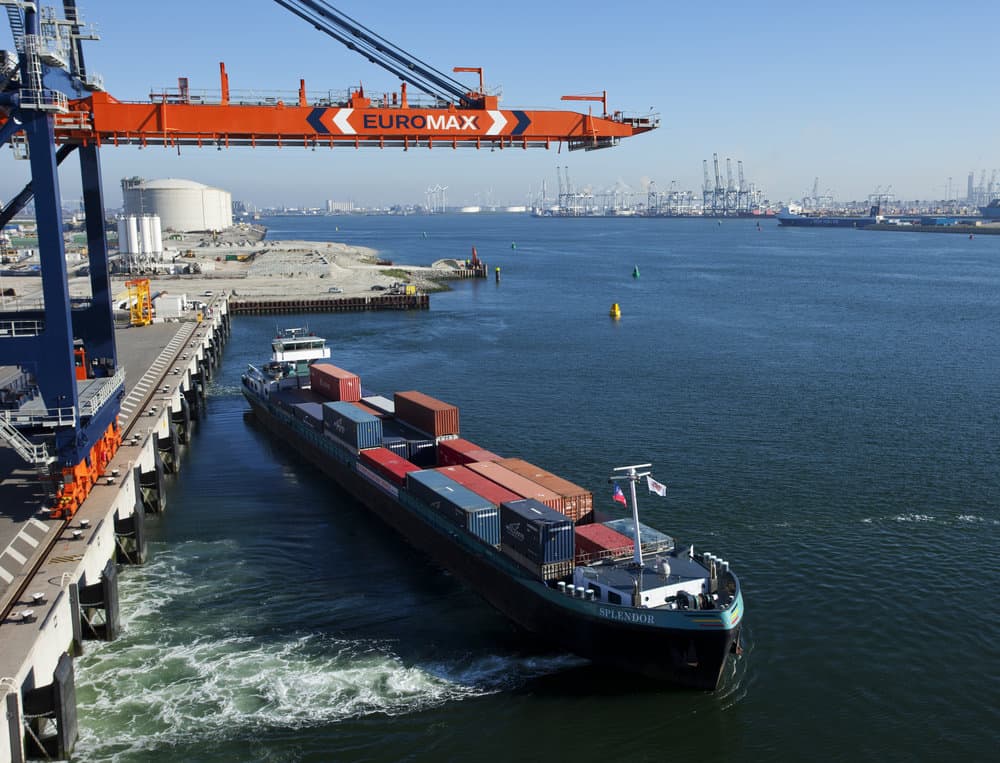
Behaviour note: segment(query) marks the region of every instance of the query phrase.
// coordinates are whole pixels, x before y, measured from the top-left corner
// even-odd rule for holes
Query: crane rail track
[[[126,396],[122,403],[122,408],[131,404],[131,410],[137,412],[144,410],[157,394],[162,394],[161,389],[165,381],[172,375],[171,370],[200,324],[186,323],[160,354],[143,377]],[[6,622],[28,589],[42,565],[50,558],[51,551],[73,521],[71,517],[52,525],[43,540],[36,546],[27,566],[18,573],[22,579],[6,591],[0,599],[0,625]],[[141,416],[133,416],[126,414],[122,431],[122,443],[142,421]],[[146,386],[141,392],[140,386]]]

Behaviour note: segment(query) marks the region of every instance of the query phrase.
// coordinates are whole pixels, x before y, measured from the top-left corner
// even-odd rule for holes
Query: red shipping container
[[[631,555],[634,549],[634,541],[626,536],[601,524],[589,524],[575,527],[576,564],[585,564],[603,558],[622,558]]]
[[[563,499],[563,503],[559,510],[575,521],[583,520],[588,521],[592,520],[593,505],[593,496],[591,492],[561,477],[545,470],[522,459],[511,458],[509,459],[500,459],[499,463],[515,473],[527,478],[558,495]]]
[[[452,466],[440,467],[436,470],[444,474],[457,483],[498,506],[501,502],[519,500],[523,497],[461,465]]]
[[[405,477],[408,472],[421,470],[418,466],[385,448],[373,448],[360,451],[360,460],[370,467],[377,473],[398,486],[403,486],[405,482]]]
[[[394,393],[395,415],[397,419],[435,438],[448,435],[457,435],[459,431],[459,411],[457,407],[416,391],[407,391]]]
[[[522,476],[515,473],[495,462],[477,462],[465,465],[467,468],[479,474],[524,498],[532,498],[559,512],[563,503],[562,498],[558,495]]]
[[[355,402],[361,399],[361,387],[360,378],[354,374],[327,363],[316,363],[309,366],[310,376],[310,385],[313,390],[325,396],[328,400],[337,401]]]
[[[498,461],[502,458],[496,454],[481,448],[467,440],[459,438],[450,440],[443,440],[438,443],[438,462],[440,466],[462,465],[482,461]]]

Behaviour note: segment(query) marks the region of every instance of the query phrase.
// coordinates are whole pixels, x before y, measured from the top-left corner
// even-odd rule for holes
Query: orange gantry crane
[[[658,127],[658,117],[608,114],[606,96],[571,96],[572,100],[601,100],[601,116],[565,111],[500,109],[498,95],[486,93],[481,67],[456,67],[453,71],[479,74],[478,89],[467,86],[409,54],[321,0],[274,0],[280,5],[401,79],[400,91],[372,98],[360,86],[341,95],[309,98],[303,80],[290,100],[241,98],[231,93],[225,66],[220,63],[220,93],[216,99],[194,94],[183,77],[175,91],[151,93],[147,102],[123,102],[106,93],[84,65],[82,41],[97,39],[83,27],[75,0],[62,0],[64,18],[25,0],[0,0],[8,15],[16,51],[0,51],[0,147],[10,142],[17,156],[30,159],[32,181],[0,211],[0,229],[34,198],[45,306],[40,310],[0,313],[0,319],[42,328],[0,342],[0,365],[15,365],[34,378],[42,404],[37,414],[21,411],[16,419],[25,430],[0,426],[0,437],[21,446],[25,456],[59,484],[52,515],[71,518],[120,444],[119,403],[124,393],[124,369],[118,366],[112,312],[99,150],[110,145],[231,147],[235,146],[370,147],[433,147],[601,149]],[[80,158],[92,296],[84,305],[73,304],[68,293],[57,165],[75,151]],[[48,436],[47,446],[32,446],[24,434]],[[148,288],[145,299],[134,318],[148,321]],[[99,390],[82,401],[83,385]],[[408,86],[423,94],[410,97]]]
[[[602,101],[604,112],[601,116],[554,110],[506,110],[499,108],[499,97],[485,92],[481,67],[455,67],[454,71],[479,73],[479,88],[473,90],[408,53],[321,0],[275,0],[284,7],[401,79],[401,90],[372,98],[361,86],[338,97],[327,93],[323,98],[309,99],[302,79],[296,96],[287,101],[275,99],[253,100],[232,97],[224,64],[220,64],[220,94],[216,100],[192,94],[186,78],[179,79],[176,91],[151,93],[149,102],[123,102],[102,91],[69,102],[67,112],[55,115],[56,142],[64,144],[230,147],[234,146],[371,147],[468,147],[497,149],[538,147],[594,150],[614,146],[622,139],[655,129],[660,124],[656,115],[627,116],[619,112],[608,114],[606,95],[565,99]],[[424,94],[413,99],[408,93],[408,85]]]

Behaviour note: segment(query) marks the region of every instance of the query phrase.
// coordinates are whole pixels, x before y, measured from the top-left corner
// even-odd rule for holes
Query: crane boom
[[[274,0],[279,4],[317,28],[396,76],[425,93],[443,102],[454,102],[463,107],[477,107],[480,99],[474,98],[461,83],[427,64],[411,54],[401,49],[358,22],[322,0]]]

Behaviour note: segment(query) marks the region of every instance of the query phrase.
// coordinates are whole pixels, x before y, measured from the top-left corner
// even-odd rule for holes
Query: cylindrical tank
[[[214,231],[229,228],[233,226],[231,193],[188,180],[179,179],[143,180],[137,177],[122,180],[123,201],[126,214],[152,214],[160,217],[162,229],[186,232],[195,231]]]
[[[161,258],[163,253],[162,232],[161,221],[158,215],[151,215],[151,222],[152,244],[151,250],[154,255]]]
[[[150,217],[144,214],[139,220],[140,242],[140,253],[147,257],[151,252],[152,235],[150,225]]]

